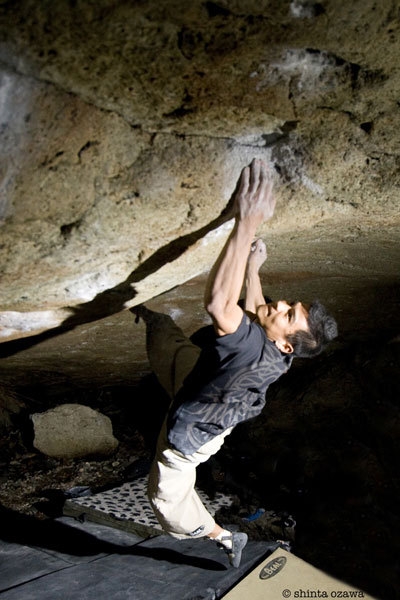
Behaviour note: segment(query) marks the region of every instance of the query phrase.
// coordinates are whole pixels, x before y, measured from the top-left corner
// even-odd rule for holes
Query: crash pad
[[[89,520],[125,530],[146,537],[150,535],[159,535],[163,533],[161,528],[152,511],[147,495],[147,477],[141,477],[110,489],[92,494],[66,500],[63,510],[63,515]],[[220,508],[232,506],[232,497],[217,492],[211,500],[200,488],[196,490],[207,509],[213,516]]]
[[[268,600],[306,598],[361,598],[365,600],[375,600],[362,590],[356,588],[335,578],[316,568],[293,554],[286,551],[280,547],[255,568],[229,592],[223,596],[223,600],[242,600],[246,598],[253,600]]]
[[[45,600],[60,598],[64,600],[129,600],[147,600],[151,598],[161,598],[165,600],[217,600],[278,546],[275,542],[249,542],[245,549],[240,567],[236,569],[230,567],[226,554],[211,540],[203,539],[179,541],[163,534],[139,542],[136,535],[125,533],[123,538],[112,533],[114,528],[99,525],[94,528],[90,522],[80,523],[76,521],[70,524],[74,531],[78,529],[76,553],[83,559],[82,552],[86,547],[90,552],[86,559],[78,562],[67,560],[62,538],[58,540],[62,553],[58,559],[54,548],[50,557],[47,546],[40,548],[6,548],[0,539],[0,555],[3,549],[9,558],[0,574],[8,577],[1,596],[1,600],[31,600],[36,597]],[[25,571],[22,578],[18,563],[23,555],[24,560],[21,566]],[[62,526],[67,527],[69,517],[62,517]],[[96,544],[100,552],[95,554]],[[69,544],[68,551],[74,553]],[[13,557],[17,564],[12,564]],[[85,535],[88,539],[84,544]]]

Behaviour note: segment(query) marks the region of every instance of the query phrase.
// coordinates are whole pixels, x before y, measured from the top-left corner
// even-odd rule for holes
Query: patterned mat
[[[79,497],[67,500],[63,511],[65,516],[73,516],[82,520],[87,519],[98,523],[102,523],[146,537],[163,533],[153,513],[147,497],[147,477],[142,477],[105,491],[88,496]],[[196,490],[207,509],[213,516],[221,507],[230,507],[232,503],[232,498],[219,492],[212,500],[201,490]]]

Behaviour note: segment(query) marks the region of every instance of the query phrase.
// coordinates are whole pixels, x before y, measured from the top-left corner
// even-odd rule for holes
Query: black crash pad
[[[72,519],[64,517],[56,523],[57,543],[40,544],[40,535],[34,541],[34,545],[0,541],[0,581],[5,582],[2,586],[1,600],[31,600],[37,598],[52,600],[59,598],[63,600],[147,600],[151,598],[166,600],[215,600],[221,597],[262,560],[279,546],[276,542],[249,542],[244,552],[242,563],[239,569],[230,568],[226,555],[212,541],[203,539],[179,541],[163,534],[145,540],[131,533],[120,532],[110,527],[88,523],[78,523]],[[63,544],[63,537],[68,538],[68,531],[72,532],[66,548]]]

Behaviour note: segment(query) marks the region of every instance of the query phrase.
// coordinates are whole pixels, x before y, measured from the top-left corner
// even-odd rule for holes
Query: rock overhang
[[[267,160],[275,174],[278,203],[275,218],[259,232],[272,249],[267,268],[286,284],[295,273],[311,272],[314,280],[320,278],[320,295],[345,299],[330,284],[340,281],[349,291],[347,304],[351,306],[351,280],[361,296],[373,287],[394,287],[397,279],[399,218],[397,195],[399,181],[397,124],[399,120],[396,21],[390,2],[383,2],[378,15],[372,2],[353,4],[299,2],[283,3],[195,3],[169,2],[130,6],[123,3],[71,4],[64,2],[49,5],[26,0],[17,6],[1,5],[2,115],[2,302],[3,340],[30,336],[72,321],[74,326],[108,316],[141,301],[147,301],[208,271],[230,227],[224,212],[242,167],[257,156]]]

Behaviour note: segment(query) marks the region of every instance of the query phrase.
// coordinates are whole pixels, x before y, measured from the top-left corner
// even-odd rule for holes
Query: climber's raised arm
[[[257,307],[265,303],[265,300],[261,284],[259,273],[260,268],[267,258],[267,251],[265,243],[260,238],[251,244],[251,250],[248,258],[245,277],[245,301],[244,308],[247,313],[255,317],[257,311]]]
[[[235,332],[242,320],[243,312],[238,303],[245,276],[248,257],[258,227],[273,216],[275,205],[275,199],[272,193],[273,183],[267,166],[264,162],[254,159],[249,167],[243,169],[240,177],[239,184],[234,201],[235,225],[208,278],[205,295],[205,307],[212,318],[216,331],[220,336]]]

